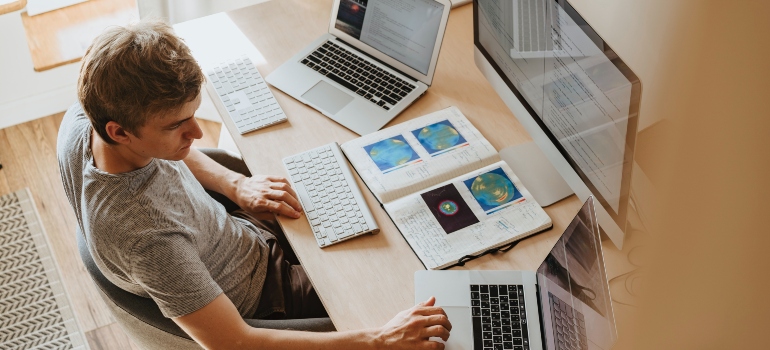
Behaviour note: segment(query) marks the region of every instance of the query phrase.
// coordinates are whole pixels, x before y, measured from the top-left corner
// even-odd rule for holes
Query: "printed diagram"
[[[479,222],[478,219],[461,196],[454,184],[448,184],[448,185],[420,194],[434,216],[447,234],[454,232]]]
[[[363,147],[366,152],[383,173],[390,172],[412,163],[420,162],[421,160],[418,155],[406,141],[402,135],[398,135]]]
[[[454,149],[468,145],[468,143],[456,129],[447,119],[412,131],[412,133],[429,154],[436,156]]]
[[[464,181],[465,184],[468,188],[485,213],[490,214],[510,205],[519,202],[524,201],[523,195],[516,187],[502,168],[498,168]]]

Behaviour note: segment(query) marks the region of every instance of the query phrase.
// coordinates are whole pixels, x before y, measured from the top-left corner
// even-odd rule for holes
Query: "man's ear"
[[[129,132],[125,130],[122,126],[113,121],[109,121],[106,125],[105,128],[107,135],[113,140],[119,144],[130,144],[131,141],[129,137]]]

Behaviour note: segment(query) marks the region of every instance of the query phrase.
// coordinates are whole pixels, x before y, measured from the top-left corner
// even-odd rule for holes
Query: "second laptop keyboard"
[[[378,233],[379,229],[372,215],[337,143],[332,143],[283,159],[283,161],[293,186],[298,196],[319,246],[325,247],[367,233]]]
[[[315,70],[384,109],[389,110],[416,88],[414,85],[371,63],[349,50],[331,41],[327,41],[300,62]]]

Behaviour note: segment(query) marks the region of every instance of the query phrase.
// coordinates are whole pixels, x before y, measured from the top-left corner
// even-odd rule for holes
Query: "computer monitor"
[[[598,223],[618,248],[622,248],[629,201],[629,191],[642,83],[638,78],[607,44],[566,0],[474,0],[474,35],[475,61],[477,66],[531,136],[538,147],[575,194],[583,201],[593,194],[600,204],[597,208]]]

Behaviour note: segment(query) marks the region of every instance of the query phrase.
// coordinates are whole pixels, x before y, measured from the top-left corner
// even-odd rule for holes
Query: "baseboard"
[[[65,111],[77,100],[76,85],[66,86],[61,88],[0,105],[0,129],[4,128]]]

